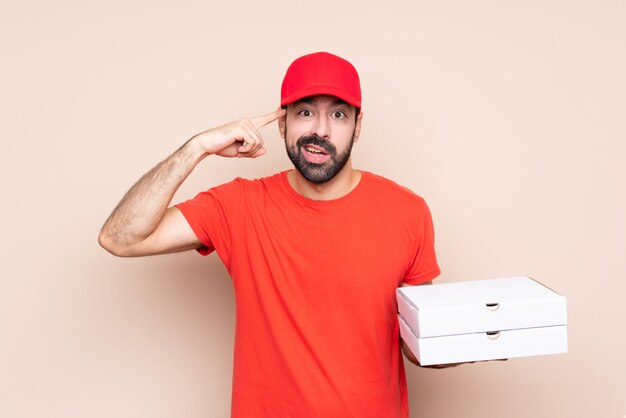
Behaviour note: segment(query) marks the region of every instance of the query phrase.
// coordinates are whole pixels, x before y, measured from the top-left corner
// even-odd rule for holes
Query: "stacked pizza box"
[[[398,314],[401,337],[423,366],[474,361],[490,360],[561,353],[567,353],[567,314],[565,297],[529,277],[509,277],[495,279],[397,288]]]

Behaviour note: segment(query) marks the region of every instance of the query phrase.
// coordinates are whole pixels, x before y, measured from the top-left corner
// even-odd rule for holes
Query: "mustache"
[[[316,135],[302,135],[296,142],[298,149],[304,146],[309,145],[314,145],[319,147],[323,149],[330,155],[335,156],[337,152],[336,147],[332,144]]]

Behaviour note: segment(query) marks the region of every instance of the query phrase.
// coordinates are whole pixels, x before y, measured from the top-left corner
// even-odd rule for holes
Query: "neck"
[[[349,163],[336,175],[327,182],[319,184],[313,183],[307,180],[296,170],[291,170],[287,176],[289,183],[294,190],[301,195],[306,198],[314,200],[332,200],[340,198],[346,195],[354,189],[359,183],[361,176],[360,171],[353,169]]]

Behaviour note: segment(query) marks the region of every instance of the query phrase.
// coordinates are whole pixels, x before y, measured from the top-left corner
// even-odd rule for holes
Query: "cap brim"
[[[281,99],[281,107],[297,101],[305,97],[317,95],[329,95],[337,97],[358,108],[361,108],[361,103],[352,96],[342,89],[330,86],[310,86],[293,93]]]

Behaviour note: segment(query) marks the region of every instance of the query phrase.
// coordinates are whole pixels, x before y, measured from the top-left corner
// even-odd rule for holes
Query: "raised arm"
[[[202,244],[195,235],[179,210],[174,207],[168,207],[175,193],[182,183],[201,160],[210,155],[217,155],[225,157],[254,158],[264,154],[263,140],[258,129],[284,116],[285,111],[280,109],[266,115],[250,119],[243,119],[199,133],[189,140],[166,159],[154,167],[132,186],[113,211],[102,227],[98,240],[100,245],[114,255],[130,257],[167,253],[199,248]]]

